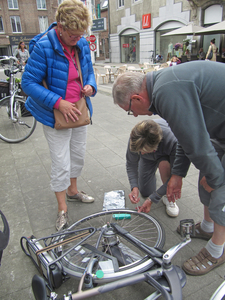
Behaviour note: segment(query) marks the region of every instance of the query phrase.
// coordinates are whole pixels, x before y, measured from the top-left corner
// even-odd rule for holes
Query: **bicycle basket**
[[[6,81],[0,81],[0,98],[2,98],[9,95],[9,83]]]

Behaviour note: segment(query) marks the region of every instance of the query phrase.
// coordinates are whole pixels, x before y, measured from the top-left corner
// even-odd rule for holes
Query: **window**
[[[4,32],[3,23],[2,17],[0,15],[0,32]]]
[[[16,0],[8,0],[8,8],[11,9],[18,9],[18,1]]]
[[[37,9],[46,9],[46,0],[37,0]]]
[[[118,0],[118,8],[125,6],[124,5],[124,0]]]
[[[43,32],[47,30],[48,28],[48,17],[46,16],[41,16],[43,17],[39,17],[39,24],[40,32]]]
[[[20,18],[19,16],[11,16],[10,19],[11,20],[12,32],[22,32]]]

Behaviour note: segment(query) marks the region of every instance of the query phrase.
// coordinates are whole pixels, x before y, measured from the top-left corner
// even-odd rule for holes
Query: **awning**
[[[203,29],[196,32],[196,35],[205,35],[214,34],[225,33],[225,21],[223,21],[221,22]]]
[[[203,30],[203,27],[194,25],[193,24],[189,24],[189,25],[184,26],[175,30],[169,32],[160,36],[164,37],[163,36],[180,35],[195,35],[196,32],[201,30],[202,28]]]

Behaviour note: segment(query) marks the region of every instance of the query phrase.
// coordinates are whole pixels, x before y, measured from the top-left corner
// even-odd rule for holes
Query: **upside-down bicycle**
[[[26,110],[25,105],[26,99],[26,95],[22,95],[22,91],[19,83],[16,79],[15,75],[22,71],[21,67],[17,65],[17,59],[11,56],[7,56],[0,59],[0,64],[5,68],[4,71],[5,75],[9,78],[9,82],[4,81],[0,81],[0,92],[1,96],[0,103],[0,138],[4,141],[10,143],[17,143],[21,142],[25,140],[34,132],[36,125],[36,121],[34,117]]]
[[[156,289],[147,299],[149,300],[156,299],[161,295],[166,299],[182,300],[182,289],[186,282],[186,276],[182,269],[172,264],[171,261],[173,257],[180,249],[191,241],[189,232],[190,226],[194,226],[193,220],[184,220],[181,225],[185,227],[187,232],[186,237],[183,241],[165,252],[160,249],[164,246],[165,237],[164,230],[158,221],[150,215],[131,210],[126,209],[124,210],[112,210],[95,213],[76,222],[67,229],[43,238],[38,239],[33,236],[21,238],[21,246],[23,250],[32,260],[43,276],[43,278],[39,276],[35,275],[32,281],[32,287],[36,300],[59,299],[53,290],[61,285],[68,275],[74,276],[80,279],[78,292],[74,294],[70,293],[62,299],[84,299],[113,290],[140,282],[147,282]],[[48,299],[46,288],[46,284],[51,293]],[[83,286],[90,289],[82,291]]]

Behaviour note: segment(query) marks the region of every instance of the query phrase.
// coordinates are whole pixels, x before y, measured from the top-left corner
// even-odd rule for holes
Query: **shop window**
[[[39,18],[39,24],[40,32],[43,32],[47,30],[48,28],[48,17],[46,16],[42,16],[40,17]]]
[[[18,1],[16,0],[8,0],[8,8],[11,9],[18,9]]]
[[[11,16],[10,18],[12,30],[12,32],[22,32],[20,18],[19,16]]]
[[[46,9],[46,0],[37,0],[37,9]]]
[[[209,6],[204,12],[204,27],[207,27],[214,24],[218,23],[222,21],[222,15],[223,11],[221,5],[211,5],[213,6]],[[223,53],[225,49],[224,40],[223,36],[219,34],[215,34],[211,33],[213,34],[205,35],[203,37],[203,44],[202,46],[205,53],[207,53],[208,50],[210,45],[210,41],[215,38],[215,44],[218,50],[217,50],[219,55],[219,53],[221,54]]]
[[[118,0],[118,8],[120,8],[124,7],[124,0]]]
[[[2,17],[0,15],[0,32],[4,32],[3,23]]]

